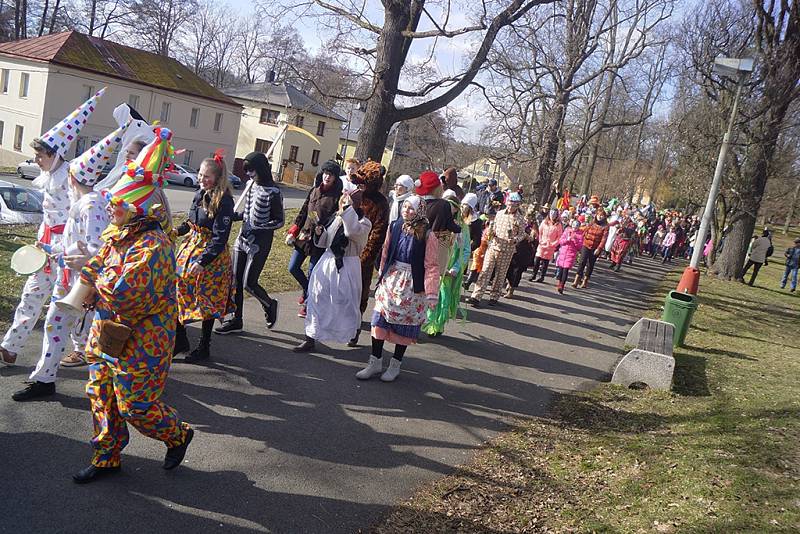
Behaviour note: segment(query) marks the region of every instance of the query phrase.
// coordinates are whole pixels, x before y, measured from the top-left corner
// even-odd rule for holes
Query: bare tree
[[[169,56],[182,31],[186,30],[187,23],[197,8],[197,0],[134,0],[131,10],[133,14],[133,30],[129,36],[135,40],[145,49],[160,55]]]

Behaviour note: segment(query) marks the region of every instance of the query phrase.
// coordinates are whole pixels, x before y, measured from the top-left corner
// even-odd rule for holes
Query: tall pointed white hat
[[[108,88],[104,87],[71,113],[65,118],[42,135],[38,139],[56,151],[62,159],[66,159],[66,155],[70,148],[77,138],[80,131],[86,124],[89,118],[94,111],[98,102]]]
[[[109,134],[85,152],[71,161],[69,169],[72,176],[79,182],[87,186],[94,187],[101,178],[101,174],[105,167],[110,161],[115,152],[122,142],[123,136],[130,123],[126,123]]]

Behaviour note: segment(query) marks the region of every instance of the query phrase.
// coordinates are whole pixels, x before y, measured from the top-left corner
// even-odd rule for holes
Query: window
[[[129,97],[128,103],[129,107],[133,108],[138,110],[140,100],[139,95],[134,94],[130,94]]]
[[[272,141],[261,139],[256,139],[255,147],[255,151],[262,153],[267,153],[272,144]]]
[[[484,163],[483,166],[483,172],[488,174],[490,165],[488,163]]]
[[[84,94],[84,98],[83,100],[85,101],[89,99],[96,93],[95,88],[94,86],[85,84],[83,86]]]
[[[0,76],[0,87],[2,94],[8,94],[8,91],[10,79],[10,69],[2,69],[2,73]]]
[[[198,128],[200,109],[201,108],[192,108],[191,112],[190,123],[190,127],[194,128]]]
[[[25,98],[28,96],[29,86],[29,80],[30,76],[29,73],[21,73],[19,93],[20,98]]]
[[[296,162],[298,158],[299,147],[297,146],[292,145],[290,148],[289,157],[289,161]]]
[[[316,167],[319,163],[320,150],[313,150],[312,152],[311,161],[311,165]]]
[[[193,150],[187,150],[185,153],[184,160],[183,164],[187,166],[191,165],[191,161],[193,156]]]
[[[0,145],[4,144],[3,143],[4,131],[4,121],[0,121]]]
[[[279,115],[278,111],[271,110],[264,108],[261,109],[260,123],[265,124],[277,124]]]
[[[169,122],[170,118],[171,107],[171,103],[167,102],[163,102],[161,108],[160,119],[159,119],[162,124],[165,124]]]
[[[319,136],[324,136],[324,134],[326,123],[323,121],[319,121],[318,123],[316,135]]]
[[[14,146],[14,151],[20,151],[22,150],[24,130],[23,126],[17,124],[15,129]]]
[[[297,115],[295,119],[295,126],[300,127],[298,128],[303,128],[304,122],[304,117],[300,115]]]
[[[223,114],[221,113],[216,113],[214,123],[214,131],[219,132],[222,130]]]

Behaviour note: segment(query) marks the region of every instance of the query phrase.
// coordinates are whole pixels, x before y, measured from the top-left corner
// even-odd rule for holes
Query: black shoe
[[[267,328],[272,329],[277,321],[278,319],[278,302],[276,299],[272,299],[266,311]]]
[[[488,305],[491,306],[497,306],[498,304],[498,300],[494,299],[490,299],[488,302]]]
[[[223,324],[215,329],[214,332],[221,335],[225,335],[233,333],[242,332],[243,330],[243,322],[241,318],[235,318],[228,321],[223,322]]]
[[[536,282],[537,280],[536,275],[533,275],[528,278],[529,283],[530,282]]]
[[[292,351],[296,353],[301,353],[310,352],[314,350],[315,346],[315,340],[307,338],[304,342],[299,345],[294,347]]]
[[[176,331],[175,343],[173,351],[173,357],[175,357],[190,350],[191,346],[186,333],[185,328],[179,327]]]
[[[358,347],[358,343],[360,335],[361,330],[359,329],[356,333],[354,337],[349,340],[347,344],[348,347]]]
[[[108,467],[98,467],[90,464],[89,466],[72,475],[73,480],[75,483],[82,484],[88,483],[94,481],[107,475],[118,473],[120,472],[121,468],[120,466]]]
[[[466,303],[471,305],[476,308],[480,308],[480,301],[477,299],[472,297],[468,297],[465,301]]]
[[[210,348],[208,343],[204,343],[200,342],[202,343],[188,355],[184,360],[185,363],[198,363],[202,361],[208,360],[210,357]]]
[[[176,468],[182,463],[189,445],[192,440],[194,433],[193,429],[189,428],[187,431],[185,439],[183,443],[174,447],[169,447],[166,453],[163,468],[166,470],[170,470]]]
[[[14,401],[22,402],[50,396],[55,393],[55,383],[45,383],[36,381],[30,384],[23,389],[16,392],[11,396]]]

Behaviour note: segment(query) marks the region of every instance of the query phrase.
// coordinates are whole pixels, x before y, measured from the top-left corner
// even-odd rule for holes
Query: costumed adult
[[[517,193],[512,193],[509,197],[507,207],[499,212],[491,223],[489,244],[483,266],[472,294],[466,301],[470,304],[478,308],[483,295],[491,283],[489,305],[494,306],[498,304],[500,294],[510,263],[518,242],[524,238],[525,221],[519,209],[521,198]]]
[[[608,235],[608,225],[606,219],[606,214],[603,208],[598,208],[593,219],[584,231],[584,237],[583,246],[576,275],[572,285],[576,288],[587,288],[595,264],[597,259],[603,251]]]
[[[66,159],[74,141],[94,111],[98,101],[105,92],[103,88],[61,121],[30,144],[35,153],[34,159],[41,172],[31,185],[43,193],[43,219],[37,231],[37,243],[57,247],[61,241],[70,210],[68,167]],[[12,323],[0,345],[0,364],[15,365],[18,354],[25,344],[38,319],[45,301],[53,295],[57,282],[63,279],[62,269],[56,260],[48,259],[44,267],[27,278]],[[55,390],[53,385],[35,386],[44,395],[50,394]],[[79,338],[74,337],[73,342],[76,350],[82,350]]]
[[[447,322],[456,317],[460,309],[460,300],[465,267],[469,260],[471,249],[469,226],[461,214],[460,204],[454,191],[448,189],[442,197],[450,203],[456,222],[461,228],[461,232],[456,235],[455,241],[451,248],[445,271],[441,277],[438,300],[436,307],[427,311],[427,319],[421,330],[433,337],[441,336]],[[465,313],[461,309],[463,318]]]
[[[450,190],[454,192],[459,203],[463,199],[465,194],[462,188],[458,183],[458,177],[457,170],[453,167],[449,167],[443,172],[442,178],[443,188],[446,190]]]
[[[303,291],[299,303],[298,317],[306,318],[306,310],[305,301],[308,289],[308,278],[311,274],[315,265],[325,250],[314,245],[312,239],[313,229],[319,224],[325,225],[329,223],[338,208],[339,197],[342,193],[343,183],[340,177],[340,167],[335,161],[329,160],[324,163],[315,179],[315,185],[309,192],[303,205],[287,233],[286,244],[295,248],[289,262],[288,270],[297,281]],[[308,276],[302,271],[305,258],[309,258]]]
[[[537,242],[538,231],[538,227],[536,223],[535,211],[526,211],[525,219],[526,223],[523,239],[517,243],[515,252],[508,269],[506,291],[504,298],[513,298],[514,292],[519,285],[523,275],[530,266],[534,264],[535,250]]]
[[[362,279],[362,291],[360,301],[360,308],[362,316],[367,309],[373,275],[379,262],[382,246],[385,240],[388,227],[389,209],[388,201],[381,191],[383,183],[383,170],[379,163],[369,160],[358,168],[358,171],[350,177],[352,182],[357,185],[362,194],[361,201],[361,209],[364,215],[371,223],[371,227],[367,241],[360,255]],[[357,346],[361,331],[359,324],[348,344],[351,348]]]
[[[222,153],[219,149],[213,157],[203,160],[198,171],[199,190],[195,195],[186,221],[175,230],[178,236],[189,235],[178,248],[177,261],[177,287],[178,319],[175,339],[174,356],[188,351],[191,347],[184,325],[201,320],[201,336],[198,346],[183,360],[188,363],[195,363],[209,359],[212,329],[215,319],[223,319],[232,309],[232,263],[228,245],[232,222],[234,205],[227,170]]]
[[[163,184],[163,171],[172,155],[171,132],[165,128],[156,128],[156,138],[129,167],[129,171],[105,196],[109,203],[110,225],[104,235],[105,243],[82,270],[80,283],[90,288],[83,305],[96,309],[87,346],[87,358],[90,364],[86,391],[90,401],[94,427],[92,442],[94,453],[90,465],[73,475],[74,482],[85,483],[120,470],[121,453],[129,440],[128,423],[144,435],[164,442],[167,447],[163,468],[172,469],[181,464],[194,433],[173,408],[161,401],[171,360],[177,311],[174,255],[171,241],[161,228],[157,211],[159,206],[154,203],[155,193]]]
[[[533,273],[530,278],[531,282],[543,283],[549,265],[553,258],[564,229],[560,219],[560,215],[558,209],[551,209],[548,216],[538,227],[538,246],[536,252],[536,256],[533,265]]]
[[[62,240],[49,245],[40,245],[51,257],[57,260],[62,269],[62,277],[56,281],[52,299],[45,318],[42,349],[37,365],[29,378],[30,382],[28,386],[12,395],[14,401],[26,401],[53,394],[59,365],[66,362],[70,366],[85,365],[85,349],[88,337],[88,326],[83,319],[83,315],[58,306],[55,302],[64,297],[78,280],[81,268],[102,246],[102,235],[108,225],[105,201],[101,194],[92,189],[99,180],[102,170],[119,144],[127,125],[114,131],[69,164],[69,179],[70,195],[74,201],[70,209]],[[64,355],[68,339],[67,332],[73,341],[74,349],[65,360]]]
[[[461,233],[461,227],[456,223],[451,204],[441,197],[444,193],[442,184],[437,174],[432,171],[424,171],[417,180],[415,193],[425,199],[426,209],[426,216],[429,222],[429,229],[436,235],[439,255],[437,262],[440,270],[440,278],[445,273],[452,248],[457,234]]]
[[[357,379],[364,380],[381,373],[381,381],[392,382],[398,377],[407,346],[416,344],[422,324],[426,321],[426,309],[432,308],[437,304],[439,287],[438,246],[435,234],[428,229],[424,200],[417,194],[405,200],[401,210],[401,216],[388,231],[382,250],[382,258],[375,298],[375,306],[372,318],[372,349],[367,366],[356,374]],[[386,340],[395,344],[395,351],[386,370],[382,369],[383,346]]]
[[[357,189],[342,195],[339,202],[339,211],[327,227],[319,225],[314,229],[315,246],[327,249],[316,265],[309,281],[309,292],[306,300],[307,314],[305,321],[305,340],[293,349],[294,352],[309,352],[315,349],[317,341],[324,342],[347,343],[351,340],[353,332],[360,329],[362,314],[360,307],[362,291],[362,268],[360,257],[367,242],[372,225],[361,210],[362,192]]]
[[[234,213],[233,219],[243,221],[240,232],[234,246],[233,266],[235,279],[234,303],[236,308],[233,317],[227,320],[214,331],[223,335],[243,331],[243,312],[244,290],[256,298],[264,311],[267,327],[271,329],[278,320],[278,301],[270,297],[265,288],[260,285],[259,278],[271,251],[275,231],[284,225],[284,205],[281,191],[274,181],[267,157],[260,152],[252,152],[244,158],[244,172],[253,183],[246,193],[243,213]]]

